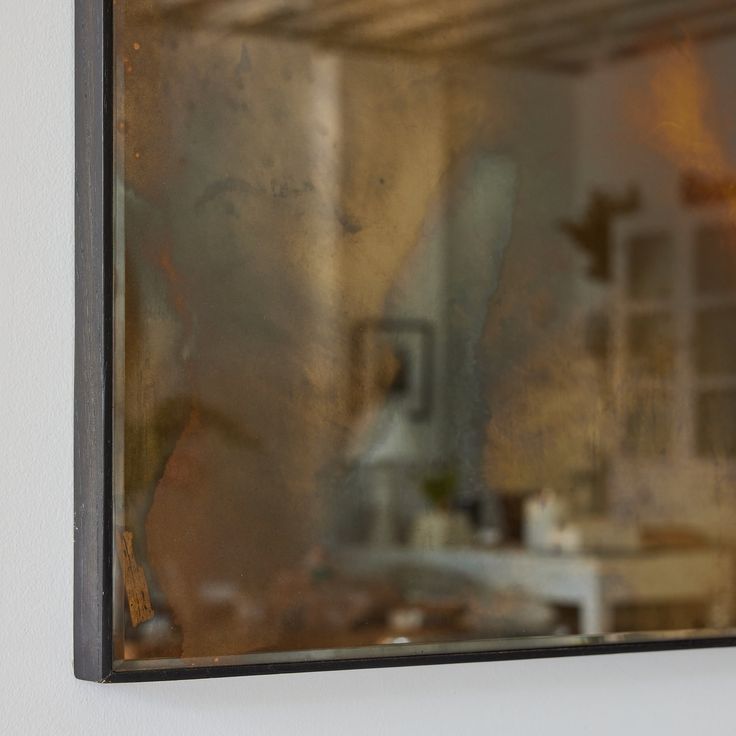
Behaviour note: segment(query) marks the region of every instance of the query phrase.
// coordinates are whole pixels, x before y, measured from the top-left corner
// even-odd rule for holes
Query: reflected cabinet
[[[76,0],[76,84],[75,671],[79,678],[102,681],[166,679],[732,645],[736,625],[736,5],[722,0],[273,0]]]

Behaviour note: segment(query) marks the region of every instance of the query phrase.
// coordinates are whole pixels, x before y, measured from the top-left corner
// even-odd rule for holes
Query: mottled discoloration
[[[276,580],[301,580],[279,605],[291,611],[309,580],[302,565],[317,545],[357,538],[369,491],[360,475],[370,473],[372,463],[349,456],[354,437],[386,407],[385,387],[375,388],[374,415],[354,416],[350,409],[350,341],[356,325],[370,319],[424,320],[433,327],[435,368],[431,415],[409,428],[418,451],[406,460],[417,480],[439,466],[452,466],[461,499],[492,499],[491,491],[553,486],[566,495],[579,475],[599,473],[620,448],[612,425],[621,420],[614,374],[585,341],[589,319],[609,306],[609,284],[590,278],[589,265],[558,228],[576,213],[578,89],[569,78],[474,65],[351,53],[334,57],[308,44],[215,32],[210,28],[157,22],[154,2],[128,2],[121,37],[125,87],[118,128],[125,144],[119,173],[125,192],[125,445],[124,518],[115,522],[133,532],[154,602],[165,601],[182,632],[182,657],[236,654],[279,645],[280,623],[264,614]],[[642,508],[663,511],[643,464],[619,475],[619,511],[636,519]],[[400,500],[414,515],[423,503],[408,478]],[[719,504],[728,495],[716,482]]]

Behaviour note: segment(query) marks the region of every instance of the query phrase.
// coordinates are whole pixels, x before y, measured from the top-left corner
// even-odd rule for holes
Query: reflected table
[[[478,549],[468,548],[423,551],[406,548],[353,548],[341,551],[341,562],[357,573],[371,573],[404,565],[412,565],[455,572],[486,587],[496,589],[515,589],[552,604],[575,606],[579,614],[580,635],[593,635],[614,632],[614,612],[617,606],[696,603],[705,604],[708,614],[707,626],[711,628],[725,628],[733,624],[733,569],[730,554],[709,548],[657,550],[623,554],[579,554],[545,553],[519,548]]]

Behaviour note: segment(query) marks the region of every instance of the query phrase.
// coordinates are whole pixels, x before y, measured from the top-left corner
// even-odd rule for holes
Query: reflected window
[[[714,224],[700,227],[696,232],[695,253],[695,274],[696,290],[699,295],[708,296],[724,294],[732,295],[736,293],[736,227]]]
[[[671,238],[665,233],[639,233],[629,240],[627,250],[627,294],[630,300],[650,300],[665,299],[673,295],[673,265],[674,252]]]
[[[697,448],[699,456],[708,457],[723,457],[732,458],[736,457],[736,387],[729,390],[702,391],[698,396],[697,405]]]

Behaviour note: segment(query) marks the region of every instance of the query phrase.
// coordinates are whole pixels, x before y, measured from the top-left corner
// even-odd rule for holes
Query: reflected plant
[[[423,492],[426,498],[432,506],[438,509],[448,509],[455,494],[457,483],[454,471],[450,470],[445,471],[425,478],[422,484]]]

